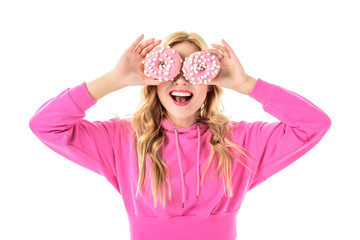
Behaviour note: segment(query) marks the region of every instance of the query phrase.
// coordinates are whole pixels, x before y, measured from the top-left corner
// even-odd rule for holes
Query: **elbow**
[[[35,133],[37,128],[37,123],[35,119],[34,118],[33,116],[28,123],[28,125],[30,129],[33,133]]]
[[[314,123],[316,127],[316,129],[323,131],[325,129],[326,131],[331,127],[332,123],[331,119],[330,118],[326,113],[323,112],[316,117],[316,121],[314,121]]]
[[[319,120],[318,126],[318,130],[316,134],[314,135],[319,135],[319,133],[322,138],[326,133],[327,133],[330,128],[332,124],[332,122],[329,116],[325,114],[321,120],[320,122]]]
[[[312,130],[310,134],[309,132],[307,135],[307,141],[310,141],[311,139],[320,137],[321,138],[327,133],[331,126],[332,122],[328,115],[324,114],[321,118],[318,118],[316,122],[313,122]]]
[[[34,116],[29,120],[28,125],[31,131],[37,136],[41,133],[41,129],[45,128],[44,127],[40,120],[38,119]]]
[[[330,129],[330,128],[332,124],[332,122],[329,116],[325,114],[323,118],[321,123],[322,127],[326,129],[326,130]]]

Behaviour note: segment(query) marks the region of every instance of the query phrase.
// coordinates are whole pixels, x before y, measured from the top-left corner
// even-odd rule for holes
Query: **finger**
[[[158,40],[154,42],[148,46],[143,49],[140,54],[144,56],[150,52],[154,47],[161,43],[161,40]]]
[[[143,38],[144,36],[144,34],[141,35],[133,42],[129,48],[129,50],[134,51],[135,48]]]
[[[213,47],[217,48],[222,51],[223,54],[230,58],[231,57],[227,50],[224,46],[217,44],[212,44]]]
[[[225,57],[216,49],[206,49],[203,51],[209,52],[214,54],[219,58],[217,59],[221,60]]]
[[[134,49],[134,52],[141,53],[141,51],[142,51],[144,47],[148,45],[154,41],[154,38],[152,38],[144,41],[140,44]]]
[[[229,44],[223,39],[222,40],[222,41],[225,47],[229,53],[231,57],[237,56],[235,54],[235,53]]]

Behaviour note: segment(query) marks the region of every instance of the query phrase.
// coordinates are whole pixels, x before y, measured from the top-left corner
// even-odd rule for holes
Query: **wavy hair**
[[[155,208],[159,199],[165,209],[166,181],[166,177],[168,180],[168,195],[171,200],[171,193],[169,173],[169,168],[162,157],[162,147],[166,137],[164,130],[161,124],[163,118],[167,116],[166,110],[162,105],[158,97],[156,85],[147,85],[142,88],[141,93],[141,101],[139,105],[139,109],[134,113],[131,120],[131,124],[134,130],[134,143],[136,150],[139,170],[138,187],[137,185],[136,198],[143,187],[146,175],[146,158],[150,159],[151,167],[150,178]],[[224,193],[231,197],[233,194],[231,186],[231,177],[232,159],[235,159],[252,172],[242,161],[236,158],[229,148],[233,148],[248,159],[250,159],[242,150],[249,151],[227,139],[226,134],[232,132],[230,119],[223,115],[223,105],[221,100],[223,92],[222,87],[215,85],[209,85],[210,89],[203,104],[199,109],[197,114],[196,121],[201,121],[207,124],[212,134],[210,141],[211,152],[201,180],[202,185],[204,177],[213,159],[215,153],[218,155],[218,162],[215,173],[211,177],[218,176],[222,170],[222,178],[226,183],[226,190],[224,185]],[[209,48],[201,36],[193,32],[177,31],[167,36],[162,42],[162,46],[172,46],[178,42],[188,41],[197,46],[200,50]]]

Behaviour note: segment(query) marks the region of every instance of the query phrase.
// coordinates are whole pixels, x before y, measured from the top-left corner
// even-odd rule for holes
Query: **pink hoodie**
[[[327,114],[305,98],[291,91],[259,79],[249,96],[261,103],[265,111],[280,120],[272,123],[257,121],[252,123],[231,121],[233,132],[230,136],[233,141],[253,153],[249,155],[254,161],[246,161],[247,166],[252,169],[253,173],[236,161],[233,161],[231,176],[233,197],[225,197],[221,173],[218,178],[211,178],[214,169],[212,164],[205,175],[204,183],[200,186],[200,180],[210,153],[211,130],[202,122],[195,123],[187,129],[176,127],[164,118],[161,124],[165,131],[167,140],[163,150],[164,161],[170,168],[172,201],[167,198],[166,209],[162,208],[160,202],[154,207],[150,185],[148,195],[140,193],[138,198],[135,197],[138,178],[138,167],[134,145],[132,141],[133,130],[130,118],[121,119],[113,118],[107,121],[97,121],[91,122],[84,119],[86,110],[96,103],[87,90],[85,82],[72,88],[68,88],[46,102],[39,108],[29,122],[30,129],[45,145],[66,158],[105,177],[122,196],[128,216],[132,240],[173,240],[182,239],[231,240],[236,239],[236,223],[237,213],[247,192],[259,184],[297,160],[315,146],[324,136],[331,126],[331,121]],[[147,174],[145,184],[149,184],[149,159],[147,158]],[[244,161],[235,151],[231,150],[236,156]],[[214,163],[219,158],[215,155]]]

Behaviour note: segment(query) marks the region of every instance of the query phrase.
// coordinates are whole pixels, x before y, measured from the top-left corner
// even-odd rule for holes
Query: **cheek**
[[[163,91],[158,91],[157,94],[158,97],[160,102],[163,106],[163,107],[167,107],[170,103],[169,101],[171,101],[171,97],[167,94],[165,90]]]
[[[158,93],[158,97],[161,103],[164,105],[164,99],[165,101],[164,97],[165,98],[164,94],[160,93]]]
[[[206,85],[206,88],[200,89],[198,92],[199,100],[200,98],[203,102],[206,98],[207,94],[207,89],[208,89]]]
[[[166,96],[164,95],[166,95],[165,90],[164,88],[160,87],[161,84],[157,86],[157,94],[160,100],[163,101]]]

